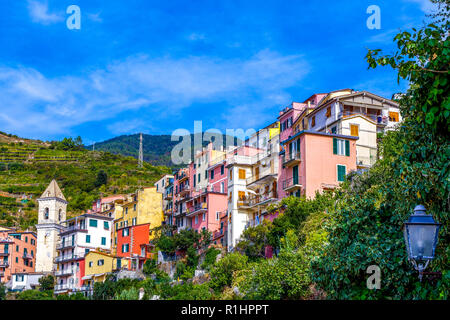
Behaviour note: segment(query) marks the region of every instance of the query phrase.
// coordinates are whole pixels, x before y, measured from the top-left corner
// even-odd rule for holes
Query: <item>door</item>
[[[255,170],[255,180],[258,180],[259,178],[259,167],[256,167]]]
[[[296,184],[298,184],[298,167],[297,165],[293,167],[293,182],[294,186]]]

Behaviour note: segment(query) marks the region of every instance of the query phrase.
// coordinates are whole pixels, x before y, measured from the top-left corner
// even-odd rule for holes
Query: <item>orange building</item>
[[[34,232],[28,231],[16,231],[15,229],[0,227],[0,281],[5,283],[11,280],[12,274],[19,273],[30,273],[35,271],[36,235]]]
[[[118,257],[117,268],[126,267],[130,270],[142,269],[145,262],[150,257],[149,246],[149,231],[150,224],[135,225],[117,229],[117,259]]]

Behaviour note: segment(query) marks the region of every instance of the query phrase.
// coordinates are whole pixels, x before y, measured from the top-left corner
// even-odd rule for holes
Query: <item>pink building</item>
[[[356,141],[359,137],[323,133],[311,131],[302,131],[289,138],[281,142],[285,147],[285,151],[281,153],[280,158],[282,169],[279,176],[280,185],[285,195],[287,196],[291,195],[299,197],[304,195],[308,198],[314,198],[316,191],[321,192],[325,190],[330,190],[336,188],[345,178],[346,174],[357,169],[356,164]]]

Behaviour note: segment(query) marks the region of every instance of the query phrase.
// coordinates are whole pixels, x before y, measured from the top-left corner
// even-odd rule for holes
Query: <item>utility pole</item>
[[[139,152],[138,163],[138,167],[141,168],[143,167],[143,137],[141,132],[140,137],[140,143]]]

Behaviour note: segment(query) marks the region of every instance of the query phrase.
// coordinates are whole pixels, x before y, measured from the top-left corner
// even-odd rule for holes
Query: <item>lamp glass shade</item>
[[[409,258],[416,260],[429,260],[434,258],[436,243],[437,245],[437,235],[439,230],[439,226],[440,225],[436,224],[405,223],[405,235],[407,243],[406,242]]]

